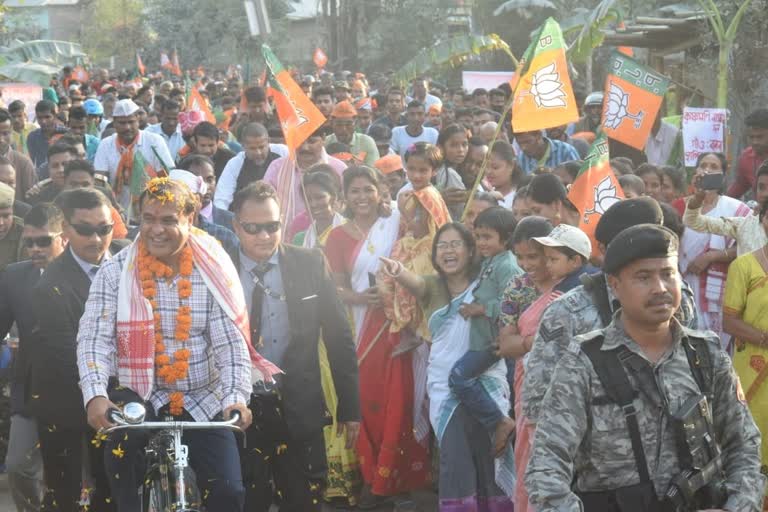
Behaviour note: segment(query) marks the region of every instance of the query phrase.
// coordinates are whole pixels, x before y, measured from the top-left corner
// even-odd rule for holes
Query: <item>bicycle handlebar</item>
[[[119,430],[195,430],[223,428],[234,431],[239,431],[243,430],[237,424],[241,418],[240,412],[236,410],[231,412],[230,419],[222,421],[197,422],[191,421],[165,421],[143,422],[133,424],[126,421],[121,411],[113,408],[107,411],[107,419],[116,425],[103,430],[106,434]]]

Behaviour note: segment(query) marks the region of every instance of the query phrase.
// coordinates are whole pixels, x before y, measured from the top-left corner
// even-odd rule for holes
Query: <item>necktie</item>
[[[96,265],[92,265],[88,273],[88,275],[91,281],[94,279],[100,267]]]
[[[268,271],[273,267],[272,263],[267,262],[257,264],[251,271],[254,281],[254,285],[252,293],[252,297],[250,314],[251,338],[251,342],[254,347],[259,347],[261,343],[260,337],[261,327],[261,312],[263,299],[265,292],[264,277]]]

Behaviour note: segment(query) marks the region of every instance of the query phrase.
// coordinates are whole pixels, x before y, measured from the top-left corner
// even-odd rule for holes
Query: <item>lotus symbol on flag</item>
[[[616,186],[612,182],[610,176],[607,176],[594,187],[594,204],[592,208],[584,212],[584,217],[583,221],[586,225],[588,222],[588,217],[593,214],[603,215],[612,205],[620,201],[621,199],[617,194]]]
[[[634,115],[628,112],[628,108],[630,96],[620,87],[612,81],[609,85],[608,96],[605,103],[604,121],[604,125],[612,130],[616,130],[625,118],[634,119],[634,128],[639,129],[642,124],[645,113],[641,111]]]
[[[560,80],[559,74],[556,70],[556,65],[553,63],[542,68],[535,72],[532,78],[531,93],[534,97],[537,107],[552,108],[563,107],[567,106],[565,99],[566,93],[562,90],[563,84]]]

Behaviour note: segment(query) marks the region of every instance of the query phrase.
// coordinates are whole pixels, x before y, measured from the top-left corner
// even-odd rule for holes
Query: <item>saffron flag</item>
[[[89,79],[89,75],[87,71],[81,66],[76,66],[72,72],[72,79],[76,80],[81,83],[86,83]]]
[[[525,54],[520,72],[515,74],[519,77],[514,94],[512,113],[512,125],[515,133],[534,131],[564,125],[577,120],[579,116],[577,106],[568,72],[568,66],[566,58],[566,46],[559,24],[550,17],[541,27]]]
[[[606,80],[603,110],[603,130],[609,138],[614,139],[642,151],[645,146],[665,94],[669,85],[669,80],[662,75],[640,64],[632,58],[614,50],[611,60],[609,73]]]
[[[216,119],[206,101],[199,92],[198,87],[194,86],[189,89],[187,100],[187,110],[200,112],[205,116],[205,120],[213,124],[216,124]]]
[[[145,75],[146,71],[146,70],[140,55],[137,52],[136,55],[137,68],[138,72],[141,76]],[[161,59],[162,61],[162,56]]]
[[[317,47],[314,52],[313,57],[313,61],[318,69],[323,69],[328,62],[328,58],[324,51],[321,48]]]
[[[599,220],[608,208],[624,198],[624,193],[609,163],[609,146],[607,137],[602,133],[592,145],[588,154],[580,170],[569,191],[568,198],[576,207],[580,214],[579,228],[588,235],[593,243],[593,247],[597,247],[594,237],[595,229]]]
[[[177,76],[182,76],[182,71],[180,67],[178,55],[177,50],[174,49],[171,59],[171,67],[170,69],[171,73]]]
[[[266,61],[267,73],[267,80],[280,122],[287,146],[293,152],[318,128],[324,124],[326,119],[290,75],[267,45],[262,45],[261,52]]]
[[[171,70],[172,68],[172,64],[166,52],[161,52],[160,55],[160,60],[161,68]]]

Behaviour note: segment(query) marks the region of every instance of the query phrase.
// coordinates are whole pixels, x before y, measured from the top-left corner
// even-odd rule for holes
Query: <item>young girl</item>
[[[406,153],[404,158],[407,177],[412,189],[401,191],[398,197],[398,209],[401,215],[400,236],[392,251],[392,258],[402,263],[406,269],[420,275],[429,274],[432,268],[431,259],[431,247],[435,233],[444,224],[450,221],[450,215],[446,205],[437,189],[431,183],[443,158],[439,148],[427,143],[415,143]],[[407,328],[414,336],[405,336],[404,342],[398,351],[407,350],[420,345],[422,339],[429,339],[426,320],[417,307],[414,297],[385,275],[380,278],[380,290],[383,295],[388,318],[393,322],[389,330],[396,332]]]
[[[568,198],[568,193],[565,187],[556,175],[548,173],[534,176],[528,185],[529,191],[527,203],[533,215],[545,217],[555,226],[562,224],[578,226],[580,215],[578,210]]]
[[[579,229],[565,224],[561,224],[553,229],[549,236],[532,238],[543,247],[547,270],[553,279],[558,282],[554,290],[562,294],[580,284],[580,276],[584,273],[591,274],[598,270],[588,264],[591,254],[591,243],[588,236]]]
[[[470,349],[454,366],[450,374],[449,383],[452,392],[474,417],[487,429],[494,434],[494,452],[497,457],[503,453],[514,430],[515,422],[496,406],[477,377],[498,361],[493,345],[497,337],[501,295],[510,280],[522,273],[508,247],[516,223],[512,211],[496,205],[484,211],[475,219],[474,230],[478,251],[483,258],[478,284],[473,291],[475,302],[462,305],[458,312],[465,318],[471,318],[470,331]]]
[[[307,204],[309,213],[313,222],[307,230],[299,233],[293,238],[293,244],[309,248],[322,248],[331,230],[345,222],[344,217],[335,210],[340,196],[341,185],[338,176],[328,164],[319,164],[309,169],[302,179],[303,189]]]
[[[463,126],[456,124],[451,124],[442,129],[437,140],[437,145],[444,157],[435,177],[434,184],[442,194],[454,221],[460,221],[466,201],[466,186],[457,170],[462,168],[467,156],[469,148],[469,141],[466,130]]]
[[[511,210],[515,195],[517,189],[523,176],[521,168],[519,167],[513,146],[507,142],[497,140],[490,149],[490,155],[485,175],[486,180],[493,190],[500,193],[502,197],[500,201],[500,205]]]

